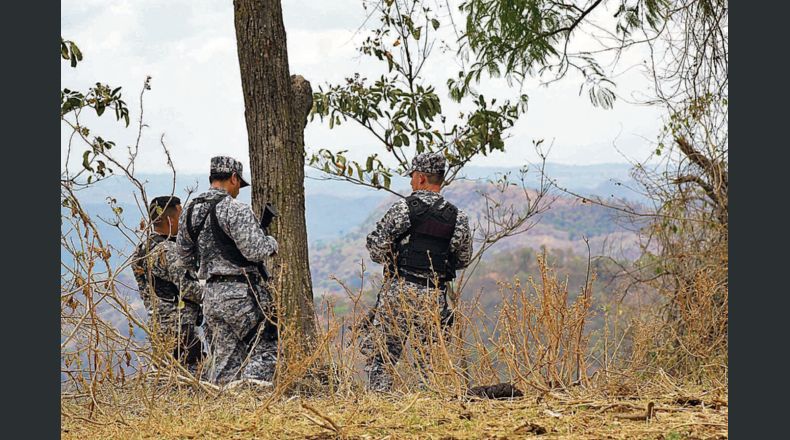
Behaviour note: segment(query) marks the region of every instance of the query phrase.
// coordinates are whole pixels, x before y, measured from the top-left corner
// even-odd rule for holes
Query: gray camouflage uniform
[[[212,357],[209,378],[212,382],[223,384],[233,380],[246,378],[271,381],[275,370],[277,351],[277,338],[263,336],[263,330],[267,321],[272,319],[272,298],[264,283],[253,270],[241,267],[224,258],[213,235],[208,203],[195,204],[198,200],[211,201],[221,199],[216,206],[216,213],[220,228],[231,238],[242,255],[251,262],[260,262],[277,252],[278,244],[274,238],[265,234],[249,206],[233,198],[223,189],[212,188],[190,201],[181,217],[177,242],[179,254],[185,266],[197,269],[199,278],[207,280],[203,305],[206,323],[212,335],[211,347]],[[229,169],[241,176],[241,163],[229,157],[214,157],[211,163],[212,172],[225,172]],[[193,204],[192,223],[194,228],[205,218],[205,223],[195,244],[187,231],[187,216]],[[246,281],[233,281],[226,278],[213,282],[212,276],[241,276]]]
[[[377,299],[370,334],[366,335],[362,343],[362,351],[367,359],[366,366],[371,390],[388,391],[392,384],[392,375],[389,370],[397,363],[409,338],[420,343],[420,347],[427,348],[431,342],[436,340],[436,334],[431,329],[432,311],[437,311],[445,319],[449,313],[445,291],[426,284],[419,284],[393,276],[387,276]],[[366,246],[373,261],[387,266],[392,255],[393,241],[410,228],[409,208],[405,199],[401,199],[392,205],[367,238]],[[456,269],[463,269],[469,264],[472,254],[472,239],[467,215],[459,209],[450,245],[450,253],[456,257]],[[435,152],[418,155],[413,159],[411,170],[429,173],[445,173],[445,162],[444,155]],[[438,193],[419,189],[412,194],[429,205],[443,197]],[[434,273],[402,270],[403,273],[425,278],[434,278]],[[429,368],[422,359],[431,354],[427,352],[416,356],[424,373]],[[410,238],[406,235],[400,242],[406,244]],[[449,202],[443,201],[437,207],[441,209]]]
[[[165,335],[177,338],[178,342],[173,353],[190,371],[195,372],[198,364],[202,359],[202,349],[197,330],[201,319],[200,305],[202,301],[203,290],[197,279],[189,273],[180,263],[173,238],[157,237],[164,241],[154,244],[153,235],[147,239],[152,243],[143,242],[137,248],[136,253],[137,259],[132,265],[139,292],[149,316],[149,326]],[[149,281],[155,277],[173,283],[178,287],[181,302],[177,299],[171,300],[161,298],[155,294]],[[152,245],[149,253],[144,251],[147,244]]]

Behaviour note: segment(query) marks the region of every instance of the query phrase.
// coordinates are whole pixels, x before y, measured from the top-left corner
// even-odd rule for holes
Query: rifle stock
[[[269,232],[269,228],[274,219],[279,215],[275,207],[269,202],[264,205],[264,209],[262,214],[261,219],[260,225],[266,235],[270,235]],[[260,262],[257,266],[258,271],[265,281],[270,279],[270,274],[264,263]]]

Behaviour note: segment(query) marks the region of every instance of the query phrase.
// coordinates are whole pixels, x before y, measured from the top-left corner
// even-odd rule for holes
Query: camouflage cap
[[[404,175],[409,176],[415,171],[430,174],[444,174],[446,170],[446,159],[441,152],[432,152],[428,153],[419,154],[414,157],[410,168],[405,171]]]
[[[212,175],[220,173],[227,174],[236,173],[241,181],[241,188],[249,186],[248,180],[243,176],[243,165],[240,161],[228,156],[216,156],[211,158],[210,169],[210,174]]]

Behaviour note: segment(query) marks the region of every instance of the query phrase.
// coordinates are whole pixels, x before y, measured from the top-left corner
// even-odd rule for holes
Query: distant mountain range
[[[487,251],[484,261],[529,249],[537,250],[543,247],[587,257],[587,242],[593,255],[608,255],[621,260],[635,259],[640,253],[636,233],[618,221],[618,213],[607,208],[565,196],[555,196],[548,210],[530,220],[531,227],[525,232],[502,239]],[[366,269],[364,279],[377,278],[382,268],[370,260],[365,246],[367,234],[374,228],[375,223],[398,197],[392,196],[385,199],[365,221],[349,232],[332,240],[312,241],[310,245],[310,265],[316,294],[323,293],[338,293],[341,289],[335,278],[342,281],[351,288],[360,288],[363,279],[362,266]],[[506,207],[515,206],[517,213],[526,202],[523,192],[518,188],[512,188],[503,194],[495,191],[491,185],[479,182],[461,181],[444,190],[444,197],[455,204],[470,216],[470,227],[478,230],[475,235],[478,240],[482,239],[480,229],[486,227],[486,218],[484,214],[493,201]],[[516,267],[501,267],[496,271],[506,278],[519,273],[523,269]],[[488,205],[481,193],[489,193]],[[479,247],[481,243],[475,242],[475,248]]]
[[[364,236],[395,197],[389,193],[326,178],[319,172],[308,168],[305,182],[307,231],[311,250],[311,269],[316,286],[330,287],[329,275],[348,276],[353,272],[349,267],[358,266],[361,258],[365,257]],[[568,197],[561,197],[551,210],[544,214],[539,224],[527,235],[506,239],[494,252],[526,246],[538,247],[545,244],[550,248],[563,248],[587,252],[581,236],[591,237],[591,243],[599,248],[608,240],[624,246],[623,256],[634,256],[633,233],[617,225],[613,213],[599,206],[581,204]],[[118,175],[81,191],[80,196],[83,206],[95,218],[104,239],[115,247],[114,262],[119,263],[133,248],[134,237],[99,219],[112,219],[114,215],[107,201],[114,198],[122,209],[124,221],[133,227],[140,223],[142,216],[130,184]],[[624,164],[609,164],[582,166],[547,164],[544,172],[562,187],[579,194],[589,196],[624,198],[639,201],[638,195],[628,190],[633,183],[629,176],[630,165]],[[446,197],[472,213],[479,208],[477,191],[485,190],[486,181],[504,173],[511,173],[511,180],[518,176],[518,168],[466,167],[463,178],[445,190]],[[187,188],[195,188],[200,193],[208,187],[207,175],[179,174],[174,184],[172,176],[163,174],[143,174],[137,177],[143,181],[149,198],[173,192],[182,199],[186,198]],[[407,178],[395,177],[391,186],[403,194],[409,194]],[[536,187],[540,177],[535,171],[529,171],[526,180],[528,186]],[[249,203],[250,192],[243,189],[239,198]]]

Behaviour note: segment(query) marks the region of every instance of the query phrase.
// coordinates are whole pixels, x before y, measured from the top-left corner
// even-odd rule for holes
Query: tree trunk
[[[284,309],[283,323],[300,343],[314,340],[316,330],[311,278],[309,268],[305,214],[304,175],[304,140],[303,131],[312,103],[312,92],[309,83],[300,76],[290,77],[285,34],[280,0],[234,0],[235,26],[249,144],[253,209],[259,216],[266,201],[272,202],[280,214],[270,228],[279,244],[279,253],[273,260],[274,289]]]

